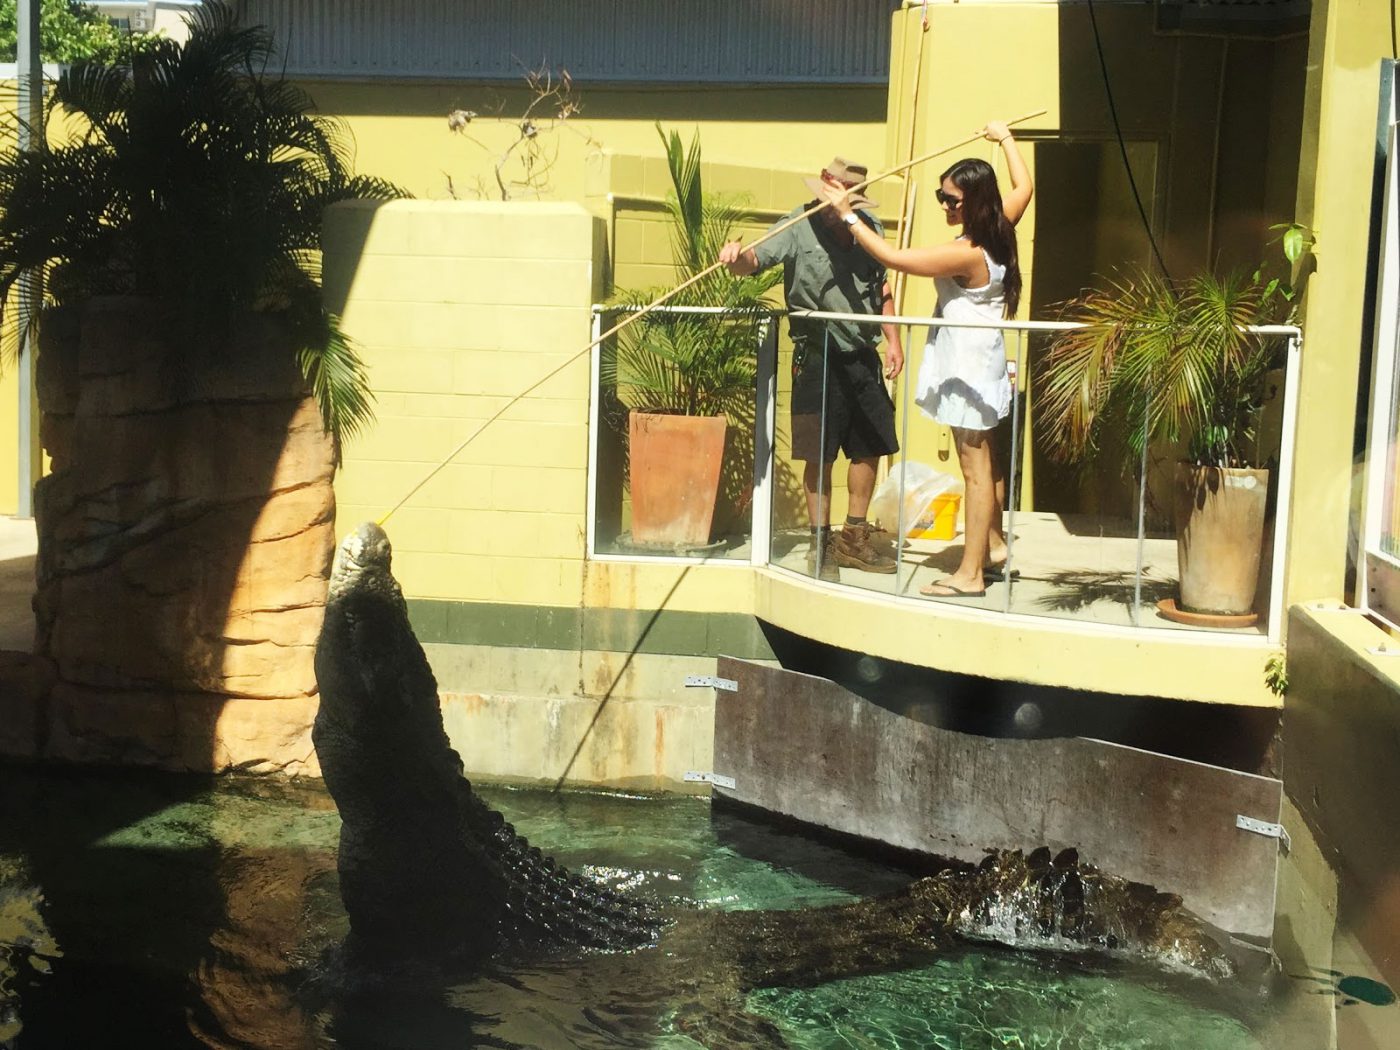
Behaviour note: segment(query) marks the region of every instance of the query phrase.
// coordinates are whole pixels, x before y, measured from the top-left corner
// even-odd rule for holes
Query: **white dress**
[[[992,429],[1010,413],[1011,393],[1003,335],[999,328],[931,328],[918,376],[915,400],[925,414],[945,425],[976,430]],[[934,278],[938,299],[937,316],[950,320],[1002,321],[1004,310],[1004,266],[995,262],[983,248],[990,280],[980,288],[963,288],[952,278]]]

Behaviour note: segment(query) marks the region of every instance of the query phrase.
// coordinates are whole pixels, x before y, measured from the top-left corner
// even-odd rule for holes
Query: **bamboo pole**
[[[906,153],[907,157],[913,158],[917,134],[917,116],[922,82],[924,42],[930,28],[926,3],[925,3],[915,59],[915,68],[909,113],[909,132]],[[911,180],[905,178],[903,182],[901,202],[899,210],[900,224],[897,246],[904,249],[910,245],[912,236],[912,202],[913,192]],[[908,276],[900,270],[894,277],[893,301],[896,314],[902,313],[904,291]]]
[[[718,260],[597,336],[559,366],[516,395],[475,430],[377,521],[381,526],[482,432],[519,401],[561,372],[598,345],[656,309],[690,286],[698,282],[724,265]],[[849,192],[858,192],[877,182],[983,138],[983,133],[979,131],[970,136],[902,163],[850,187]],[[820,201],[798,215],[772,227],[741,250],[747,251],[830,205],[828,201]],[[1005,122],[1009,126],[1027,121],[1044,114],[1047,110],[1041,109]]]

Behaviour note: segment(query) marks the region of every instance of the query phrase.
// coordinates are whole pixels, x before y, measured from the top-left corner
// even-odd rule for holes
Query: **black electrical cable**
[[[1095,12],[1093,0],[1086,0],[1108,106],[1126,175],[1144,228],[1157,263],[1166,279],[1171,279],[1152,230],[1131,166],[1116,107]]]
[[[1389,7],[1392,50],[1392,60],[1396,61],[1400,61],[1400,46],[1397,46],[1397,23],[1396,0],[1391,0]]]

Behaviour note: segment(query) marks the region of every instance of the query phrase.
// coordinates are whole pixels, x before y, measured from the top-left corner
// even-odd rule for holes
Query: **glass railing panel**
[[[755,460],[768,436],[760,442],[758,387],[761,350],[774,322],[771,314],[735,314],[717,310],[661,306],[611,335],[606,334],[629,315],[623,309],[595,308],[595,338],[603,337],[594,352],[594,396],[592,405],[591,550],[594,555],[752,561]]]
[[[995,433],[1000,477],[1005,479],[1004,527],[1008,550],[1008,567],[989,575],[989,589],[997,590],[1003,612],[1124,627],[1135,623],[1141,498],[1135,461],[1123,462],[1120,448],[1091,462],[1065,462],[1036,411],[1041,394],[1038,365],[1054,332],[1010,326],[1002,332],[1013,390],[1010,413]]]
[[[894,577],[841,565],[836,583],[912,599],[942,601],[995,613],[1069,620],[1102,626],[1265,633],[1270,622],[1277,485],[1270,483],[1254,622],[1169,616],[1179,605],[1177,515],[1179,471],[1185,447],[1134,442],[1128,425],[1106,428],[1093,457],[1065,463],[1045,425],[1037,420],[1038,365],[1053,334],[1072,326],[1054,323],[958,324],[932,319],[899,318],[907,357],[904,377],[893,387],[900,452],[881,459],[869,519],[880,528],[896,563]],[[929,396],[929,356],[941,351],[924,333],[950,329],[979,332],[975,339],[1001,338],[1011,392],[1006,416],[990,428],[951,427],[933,417],[941,402]],[[1269,378],[1273,388],[1248,457],[1255,462],[1277,464],[1283,444],[1283,369]],[[968,513],[980,483],[967,484],[969,473],[998,494],[999,516],[984,508],[986,569],[980,580],[965,565]],[[798,513],[776,520],[772,564],[811,574],[813,546]],[[833,522],[839,526],[850,503],[843,457],[829,482]],[[808,320],[838,319],[878,325],[878,319],[809,313]],[[790,389],[778,417],[792,417]]]
[[[594,355],[591,549],[596,556],[709,558],[746,561],[893,598],[940,601],[989,612],[1124,627],[1235,632],[1255,636],[1278,629],[1275,533],[1279,492],[1291,472],[1285,390],[1299,336],[1295,329],[1269,329],[1289,349],[1267,379],[1266,407],[1244,455],[1272,472],[1220,483],[1267,492],[1254,619],[1184,617],[1178,566],[1179,465],[1186,447],[1132,441],[1130,420],[1102,431],[1093,456],[1067,463],[1036,407],[1044,392],[1038,368],[1053,337],[1069,325],[1044,322],[968,323],[929,318],[804,314],[808,329],[822,333],[798,350],[779,317],[734,317],[699,308],[663,309],[639,321],[632,338],[675,348],[695,344],[703,330],[731,337],[743,325],[742,392],[724,405],[720,456],[713,480],[714,511],[704,536],[689,541],[638,536],[633,451],[646,384],[623,339],[603,338]],[[991,427],[951,426],[930,386],[945,381],[934,356],[960,344],[927,336],[962,330],[972,342],[992,340],[1006,359],[1005,415]],[[862,461],[870,436],[850,429],[850,399],[876,395],[893,405],[895,454],[876,456],[873,473],[851,468],[851,451]],[[891,383],[883,374],[880,324],[898,324],[906,357],[904,373]],[[967,568],[969,511],[978,520],[987,530],[981,578]],[[832,334],[832,320],[873,333],[855,352]],[[685,444],[660,470],[667,481],[698,456]],[[594,335],[604,333],[619,313],[598,308]],[[866,491],[872,492],[864,525],[852,524]],[[995,490],[997,514],[977,497]],[[813,526],[830,522],[824,546]]]
[[[878,325],[871,326],[871,342],[853,348],[821,324],[816,335],[795,348],[787,333],[780,344],[778,393],[775,415],[777,427],[771,565],[826,582],[895,594],[897,554],[891,534],[848,522],[850,515],[868,519],[869,498],[882,476],[886,457],[878,454],[897,442],[897,427],[883,374],[884,360]],[[871,412],[882,424],[879,434],[864,422]]]
[[[907,437],[903,461],[892,469],[905,475],[905,511],[900,529],[905,536],[900,594],[991,612],[1127,623],[1130,616],[1119,591],[1122,581],[1133,577],[1135,548],[1114,541],[1135,532],[1130,516],[1119,521],[1095,506],[1087,514],[1074,487],[1058,476],[1042,487],[1029,411],[1031,344],[1024,329],[984,324],[956,324],[939,320],[910,344],[909,377],[900,406]],[[953,360],[989,358],[1006,359],[1004,380],[994,365],[965,381]],[[969,519],[983,536],[969,548]]]
[[[794,453],[792,446],[792,383],[798,372],[807,368],[823,368],[821,357],[795,350],[785,320],[777,340],[776,392],[773,409],[773,498],[770,509],[769,565],[807,575],[819,575],[804,482],[805,465]]]
[[[1188,467],[1181,447],[1163,465],[1155,447],[1149,451],[1155,470],[1149,470],[1149,492],[1155,480],[1170,493],[1172,516],[1166,534],[1175,557],[1170,594],[1151,603],[1145,594],[1141,622],[1155,627],[1277,636],[1282,613],[1281,572],[1278,564],[1280,525],[1286,515],[1287,489],[1291,482],[1292,404],[1297,400],[1288,383],[1296,381],[1297,328],[1264,325],[1247,330],[1265,366],[1257,379],[1238,390],[1239,399],[1259,408],[1237,419],[1229,444],[1195,456],[1195,462],[1209,465]],[[1228,537],[1228,553],[1211,534],[1218,532]],[[1224,571],[1213,569],[1218,559]]]

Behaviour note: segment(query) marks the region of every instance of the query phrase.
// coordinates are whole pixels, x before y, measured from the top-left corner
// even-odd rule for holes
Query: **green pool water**
[[[327,994],[327,963],[347,929],[334,875],[339,816],[319,784],[45,772],[0,766],[0,1049],[129,1047],[376,1048],[691,1048],[700,1045],[667,1029],[676,998],[645,951],[630,958],[579,956],[499,964],[420,994]],[[1238,1003],[1203,983],[1109,961],[969,947],[939,957],[917,969],[833,982],[811,989],[767,989],[750,996],[749,1009],[774,1021],[794,1048],[1028,1048],[1250,1050],[1264,1045],[1250,1032]],[[524,835],[566,864],[657,901],[697,908],[756,909],[818,906],[894,889],[910,878],[904,871],[712,807],[703,799],[484,788],[483,793]]]

